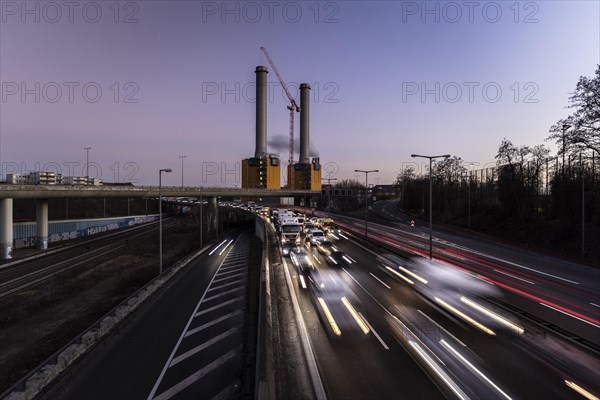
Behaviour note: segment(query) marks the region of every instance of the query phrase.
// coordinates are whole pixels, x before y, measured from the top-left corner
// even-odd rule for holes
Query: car
[[[337,250],[336,251],[332,251],[327,255],[326,260],[329,265],[336,267],[341,267],[339,268],[352,264],[352,260],[347,256],[346,256],[344,252]]]
[[[290,253],[297,249],[298,245],[294,242],[296,241],[287,241],[282,244],[282,254],[285,256],[290,256]]]
[[[324,240],[318,243],[317,244],[317,249],[319,253],[327,255],[328,254],[333,251],[338,250],[330,240]]]
[[[337,272],[332,270],[326,271],[316,269],[308,275],[309,294],[325,330],[333,341],[342,336],[351,340],[365,340],[370,332],[370,328],[361,315],[363,308],[362,304],[357,296],[346,283],[342,280]]]
[[[304,247],[298,246],[294,249],[290,251],[294,253],[297,255],[308,255],[308,253]]]
[[[299,286],[303,289],[308,289],[309,278],[315,270],[315,268],[309,258],[308,254],[305,252],[300,252],[293,251],[289,253],[292,264],[297,268],[298,274]]]
[[[309,232],[307,236],[307,237],[311,244],[314,245],[325,240],[325,237],[324,232],[318,229],[314,229],[310,231]]]
[[[307,234],[311,231],[310,230],[316,229],[316,228],[314,224],[309,222],[305,222],[303,226],[303,230],[301,231],[305,234]]]

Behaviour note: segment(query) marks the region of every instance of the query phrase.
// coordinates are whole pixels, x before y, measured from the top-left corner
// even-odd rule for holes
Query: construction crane
[[[300,108],[297,104],[295,100],[291,95],[283,79],[265,47],[260,47],[261,50],[265,55],[269,63],[272,68],[285,92],[290,104],[287,108],[290,112],[289,144],[289,164],[288,185],[288,189],[294,189],[295,184],[294,179],[294,112],[300,112]]]

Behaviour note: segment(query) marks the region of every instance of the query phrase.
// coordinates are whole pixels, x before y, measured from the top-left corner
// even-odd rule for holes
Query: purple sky
[[[181,154],[185,157],[185,184],[209,186],[239,186],[239,162],[254,154],[254,67],[268,64],[258,47],[266,46],[287,83],[309,82],[313,87],[311,141],[327,171],[339,179],[354,177],[354,169],[379,169],[379,183],[389,183],[400,169],[412,162],[410,153],[455,155],[481,166],[492,162],[503,136],[520,146],[542,144],[551,125],[568,114],[567,100],[580,75],[591,76],[600,60],[599,1],[570,1],[474,2],[471,10],[461,2],[372,2],[350,1],[326,2],[272,2],[272,11],[263,2],[123,1],[117,11],[113,1],[76,2],[71,10],[61,2],[0,2],[0,79],[3,88],[0,103],[0,158],[3,173],[60,168],[66,175],[85,175],[85,147],[90,146],[90,173],[108,181],[134,180],[139,184],[157,184],[158,168],[172,168],[174,173],[163,178],[167,186],[181,183]],[[287,102],[269,66],[273,97],[268,108],[268,139],[288,136]],[[287,161],[287,150],[270,149]]]

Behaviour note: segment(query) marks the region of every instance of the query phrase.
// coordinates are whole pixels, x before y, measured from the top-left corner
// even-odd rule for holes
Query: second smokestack
[[[268,71],[266,67],[262,66],[257,66],[255,71],[256,75],[256,137],[255,158],[261,158],[267,154],[267,75]]]
[[[310,164],[310,130],[309,126],[310,120],[310,92],[311,88],[308,83],[302,83],[300,86],[300,109],[301,107],[300,116],[300,147],[299,164]]]

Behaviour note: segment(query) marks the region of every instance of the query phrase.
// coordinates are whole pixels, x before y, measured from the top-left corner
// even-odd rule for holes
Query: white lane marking
[[[217,305],[197,312],[194,316],[197,317],[206,313],[213,311],[217,309],[236,302],[244,299],[246,297],[244,296],[240,296],[233,299],[224,302]]]
[[[596,307],[600,307],[600,305],[590,302],[589,304]]]
[[[242,310],[237,310],[230,313],[215,319],[200,326],[190,330],[185,333],[184,337],[188,337],[205,329],[211,326],[213,326],[230,318],[240,314],[242,313]]]
[[[241,346],[240,346],[230,351],[193,374],[164,392],[159,396],[153,399],[158,400],[168,400],[212,371],[236,356],[241,352]]]
[[[452,347],[443,339],[440,342],[443,346],[450,350],[450,352],[472,371],[476,373],[479,377],[485,381],[494,388],[505,397],[509,400],[513,400],[484,374],[478,369],[461,354],[457,350]]]
[[[221,251],[219,254],[219,255],[223,255],[222,254],[229,246],[233,241],[233,238]]]
[[[313,349],[297,298],[295,292],[289,270],[290,267],[285,258],[283,258],[284,272],[287,288],[290,295],[296,321],[300,335],[300,339],[304,350],[305,357],[309,371],[310,379],[312,382],[316,399],[323,400],[327,399],[317,364]],[[269,264],[267,258],[266,267],[266,276],[267,282],[266,287],[267,295],[270,295],[270,290]]]
[[[226,287],[242,283],[246,282],[245,281],[245,279],[239,279],[237,280],[223,284],[213,287],[208,291],[211,291],[218,290],[223,288]]]
[[[362,314],[363,313],[358,312],[358,313],[363,320],[371,330],[376,337],[380,342],[384,348],[384,349],[389,350],[389,348],[387,345],[380,336],[374,329],[368,321]]]
[[[232,264],[236,264],[247,263],[247,256],[243,256],[245,257],[228,257],[228,259],[224,265],[227,266]]]
[[[425,353],[423,351],[417,343],[409,340],[409,343],[421,357],[430,367],[448,386],[461,400],[470,399],[443,370]]]
[[[571,314],[561,310],[549,305],[539,302],[539,304],[552,309],[566,315],[579,320],[593,326],[597,328],[600,328],[600,326],[594,323],[590,322],[586,320]]]
[[[220,282],[226,280],[232,279],[233,278],[237,278],[243,276],[247,275],[246,274],[245,272],[240,272],[233,275],[224,277],[222,278],[217,279],[212,283]],[[231,271],[234,272],[238,272],[236,271]]]
[[[167,370],[169,365],[171,362],[183,339],[186,332],[199,309],[200,306],[204,300],[207,293],[212,283],[220,269],[224,261],[228,257],[225,257],[221,262],[218,267],[215,274],[212,278],[196,307],[194,311],[191,315],[178,340],[162,370],[152,390],[147,399],[148,400],[152,400]],[[236,244],[239,239],[241,235],[236,239]]]
[[[540,271],[536,269],[528,267],[506,260],[493,256],[489,255],[458,245],[453,245],[453,247],[469,251],[480,256],[495,260],[501,262],[523,269],[524,269],[540,274],[571,283],[577,285],[581,284],[575,281],[560,277],[555,275]]]
[[[495,269],[494,270],[495,272],[508,276],[512,277],[512,278],[520,280],[530,284],[532,285],[536,284],[534,282],[527,280],[511,274]]]
[[[451,337],[457,342],[464,347],[467,347],[467,345],[465,344],[448,331],[440,325],[430,317],[426,314],[420,310],[416,310],[430,321],[437,326],[443,331]]]
[[[390,289],[392,288],[389,286],[376,276],[372,273],[369,274],[378,281],[387,288]]]
[[[239,270],[240,269],[247,268],[247,263],[238,263],[236,264],[231,264],[226,267],[223,267],[221,271],[219,272],[222,274],[228,273],[231,271]]]
[[[209,251],[209,255],[211,255],[224,244],[227,240],[225,240],[222,242],[215,248],[210,252]]]
[[[227,295],[245,288],[246,287],[238,287],[216,295],[209,297],[204,299],[204,302],[210,301],[223,296]]]
[[[348,258],[355,263],[357,263],[357,261],[353,259],[353,258],[348,255],[347,256]]]
[[[395,317],[393,313],[391,312],[385,307],[369,292],[353,277],[352,276],[343,266],[342,270],[347,273],[349,277],[363,289],[382,309],[390,315],[390,316]]]
[[[197,353],[226,338],[237,332],[239,329],[235,327],[218,335],[188,351],[174,358],[169,366],[170,367],[175,365]]]
[[[528,270],[544,275],[548,276],[577,285],[581,284],[571,280],[547,273],[528,267],[519,264],[477,251],[461,245],[450,243],[450,246],[454,248],[464,250],[483,257],[501,262],[512,265],[516,267]],[[372,222],[368,223],[387,229],[387,230],[398,231],[404,234],[409,235],[417,236],[428,237],[427,234],[423,233],[416,235],[406,231]],[[347,219],[356,220],[355,218],[350,217],[346,217]],[[394,232],[385,232],[386,236]],[[368,251],[373,252],[360,245],[359,246]]]

